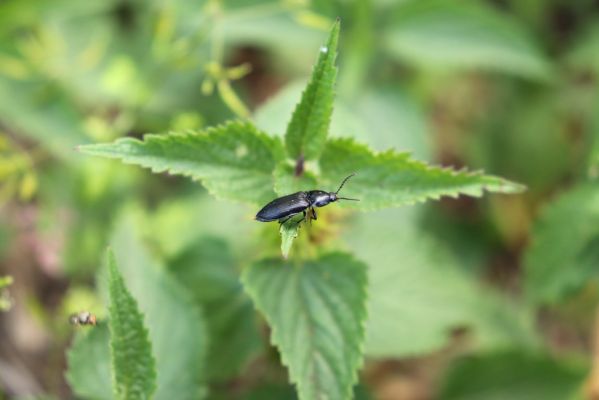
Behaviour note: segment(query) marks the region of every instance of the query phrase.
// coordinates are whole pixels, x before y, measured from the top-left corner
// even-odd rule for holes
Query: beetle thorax
[[[319,190],[314,190],[309,192],[308,193],[308,198],[311,205],[317,207],[321,207],[325,206],[331,202],[333,202],[337,200],[335,193],[329,193]]]

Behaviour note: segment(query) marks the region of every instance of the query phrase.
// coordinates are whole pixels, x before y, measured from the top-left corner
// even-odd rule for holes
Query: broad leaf
[[[99,400],[113,400],[111,376],[110,351],[109,343],[110,339],[110,333],[107,324],[101,323],[94,327],[84,327],[82,332],[78,332],[72,345],[67,353],[68,367],[66,377],[70,387],[79,398],[91,398]]]
[[[205,392],[204,365],[207,345],[205,324],[202,313],[185,288],[169,275],[163,265],[151,255],[140,240],[136,227],[136,221],[132,216],[122,217],[117,225],[112,240],[112,246],[118,258],[123,275],[131,292],[135,297],[145,315],[155,355],[158,374],[157,387],[154,399],[198,399],[203,397]],[[134,215],[133,211],[129,211],[128,215]]]
[[[222,380],[233,377],[241,372],[251,358],[263,348],[252,304],[249,298],[242,290],[237,269],[237,264],[232,255],[229,246],[223,240],[211,237],[204,237],[195,241],[186,249],[168,263],[170,270],[182,286],[187,287],[197,303],[207,311],[205,315],[209,336],[209,345],[207,359],[209,367],[206,372],[211,380]]]
[[[315,66],[310,80],[302,95],[300,102],[295,109],[286,130],[285,142],[289,156],[295,159],[302,157],[307,160],[317,159],[321,152],[326,139],[333,109],[334,93],[334,86],[337,72],[335,64],[340,25],[338,20],[333,26],[327,44],[320,49],[320,56]]]
[[[280,141],[256,130],[249,122],[231,122],[226,124],[202,131],[158,135],[154,134],[145,135],[143,141],[131,138],[118,139],[114,143],[79,146],[82,152],[93,155],[120,159],[126,163],[139,165],[149,168],[154,172],[167,172],[191,177],[202,181],[203,185],[216,197],[259,204],[274,198],[272,172],[283,153]]]
[[[495,353],[466,358],[458,361],[448,369],[449,373],[443,384],[438,398],[449,400],[498,400],[502,399],[521,400],[538,399],[551,400],[576,399],[588,369],[583,366],[558,361],[542,355],[524,353],[520,351],[506,351],[499,353]]]
[[[523,186],[495,176],[485,175],[479,172],[457,171],[450,168],[431,166],[411,158],[408,153],[397,153],[391,150],[379,153],[372,152],[369,148],[350,139],[334,139],[327,143],[320,162],[323,180],[323,190],[335,190],[341,181],[352,172],[356,172],[356,176],[346,183],[340,194],[342,196],[361,199],[359,202],[345,202],[356,208],[370,210],[407,205],[432,199],[437,200],[443,196],[456,197],[461,194],[478,197],[485,191],[507,193],[517,193],[525,190]]]
[[[487,288],[478,285],[478,277],[469,275],[461,267],[462,261],[449,251],[445,244],[418,228],[418,206],[357,215],[356,221],[344,236],[358,257],[369,261],[369,319],[367,327],[366,354],[375,357],[404,357],[431,353],[447,345],[452,331],[466,328],[473,346],[486,349],[516,345],[524,347],[536,346],[536,340],[533,327],[532,313],[520,304],[512,303]]]
[[[397,15],[392,24],[387,30],[384,37],[384,43],[390,54],[403,61],[428,69],[440,70],[445,69],[465,69],[482,68],[540,80],[548,79],[551,75],[551,66],[539,47],[522,25],[486,5],[469,2],[450,2],[442,0],[421,0],[403,3],[397,10]]]
[[[332,253],[301,265],[288,264],[278,259],[259,261],[244,271],[242,278],[246,290],[252,298],[258,310],[262,311],[272,330],[271,340],[280,350],[282,361],[289,369],[290,380],[296,385],[300,399],[349,399],[357,379],[356,371],[361,363],[366,313],[366,266],[344,253]]]
[[[583,184],[564,194],[547,206],[533,228],[532,242],[525,255],[524,281],[527,295],[536,302],[554,303],[564,299],[568,295],[579,290],[592,282],[599,282],[599,208],[599,184]]]
[[[137,302],[129,292],[119,271],[113,253],[109,250],[108,259],[108,284],[110,299],[110,336],[112,368],[113,373],[114,391],[118,399],[147,399],[153,394],[156,388],[156,377],[155,360],[152,354],[152,346],[148,336],[148,331],[144,324],[144,318],[138,307]]]

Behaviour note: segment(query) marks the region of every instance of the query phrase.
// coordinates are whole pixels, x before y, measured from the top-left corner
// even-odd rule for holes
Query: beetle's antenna
[[[338,189],[335,193],[336,194],[340,193],[339,192],[347,181],[356,174],[355,172],[351,174],[344,179]],[[353,200],[355,199],[350,199]]]
[[[360,199],[349,198],[341,197],[337,197],[338,199],[349,200],[356,201],[360,201]]]

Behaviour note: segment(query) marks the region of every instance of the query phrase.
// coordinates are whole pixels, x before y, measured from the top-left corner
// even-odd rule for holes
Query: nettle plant
[[[339,202],[327,207],[346,207],[356,211],[367,211],[408,205],[445,196],[455,197],[461,194],[479,197],[484,192],[518,193],[524,187],[496,176],[428,165],[411,158],[410,154],[390,150],[378,153],[350,138],[329,138],[327,134],[333,109],[334,87],[337,74],[335,63],[340,26],[338,20],[333,26],[326,44],[321,49],[310,80],[290,119],[284,139],[260,131],[249,121],[235,121],[204,130],[145,135],[143,139],[121,138],[112,143],[81,146],[80,151],[92,155],[120,159],[125,163],[141,165],[157,173],[166,172],[187,176],[200,181],[216,198],[250,203],[258,209],[273,199],[296,192],[320,189],[330,192],[336,190],[343,179],[353,173],[357,174],[343,187],[343,197],[358,198],[359,202]],[[347,252],[330,250],[330,242],[300,242],[302,248],[289,252],[293,241],[307,224],[300,215],[280,225],[282,255],[253,261],[242,272],[241,280],[244,288],[271,329],[271,341],[277,348],[301,399],[350,399],[363,357],[368,286],[367,277],[367,260],[359,261]],[[155,372],[150,340],[141,315],[119,276],[116,260],[111,259],[109,286],[111,299],[110,315],[113,381],[118,398],[147,398],[153,394],[160,368]],[[172,352],[187,352],[172,342]],[[313,224],[328,224],[320,219]]]

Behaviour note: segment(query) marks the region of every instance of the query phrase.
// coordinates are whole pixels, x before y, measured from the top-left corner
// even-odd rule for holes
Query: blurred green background
[[[170,327],[207,330],[196,352],[207,361],[195,371],[214,399],[286,399],[294,396],[265,328],[238,284],[237,271],[268,248],[277,249],[276,231],[251,221],[256,209],[210,198],[199,183],[77,154],[75,146],[148,133],[204,128],[234,118],[249,118],[268,133],[282,134],[333,19],[341,17],[339,76],[331,134],[355,137],[378,150],[410,151],[419,159],[443,165],[484,170],[527,185],[529,191],[517,196],[489,195],[482,199],[448,199],[437,203],[375,213],[341,214],[344,222],[326,232],[337,246],[349,248],[370,267],[369,316],[365,363],[356,392],[357,398],[396,399],[554,399],[599,398],[599,370],[593,374],[593,361],[599,359],[599,332],[593,327],[599,298],[599,75],[599,2],[592,0],[513,0],[215,1],[107,0],[102,2],[6,0],[0,3],[0,275],[13,277],[0,301],[0,398],[94,398],[94,365],[105,361],[73,351],[68,360],[90,368],[66,374],[67,352],[76,330],[66,322],[68,314],[85,308],[104,318],[103,289],[97,278],[105,248],[112,242],[130,257],[124,270],[172,303]],[[164,289],[161,276],[144,277],[142,261],[150,257],[175,285]],[[168,295],[169,291],[190,293],[191,301]],[[182,354],[198,343],[180,343]],[[89,334],[106,335],[101,325]],[[187,364],[182,359],[169,374]]]

